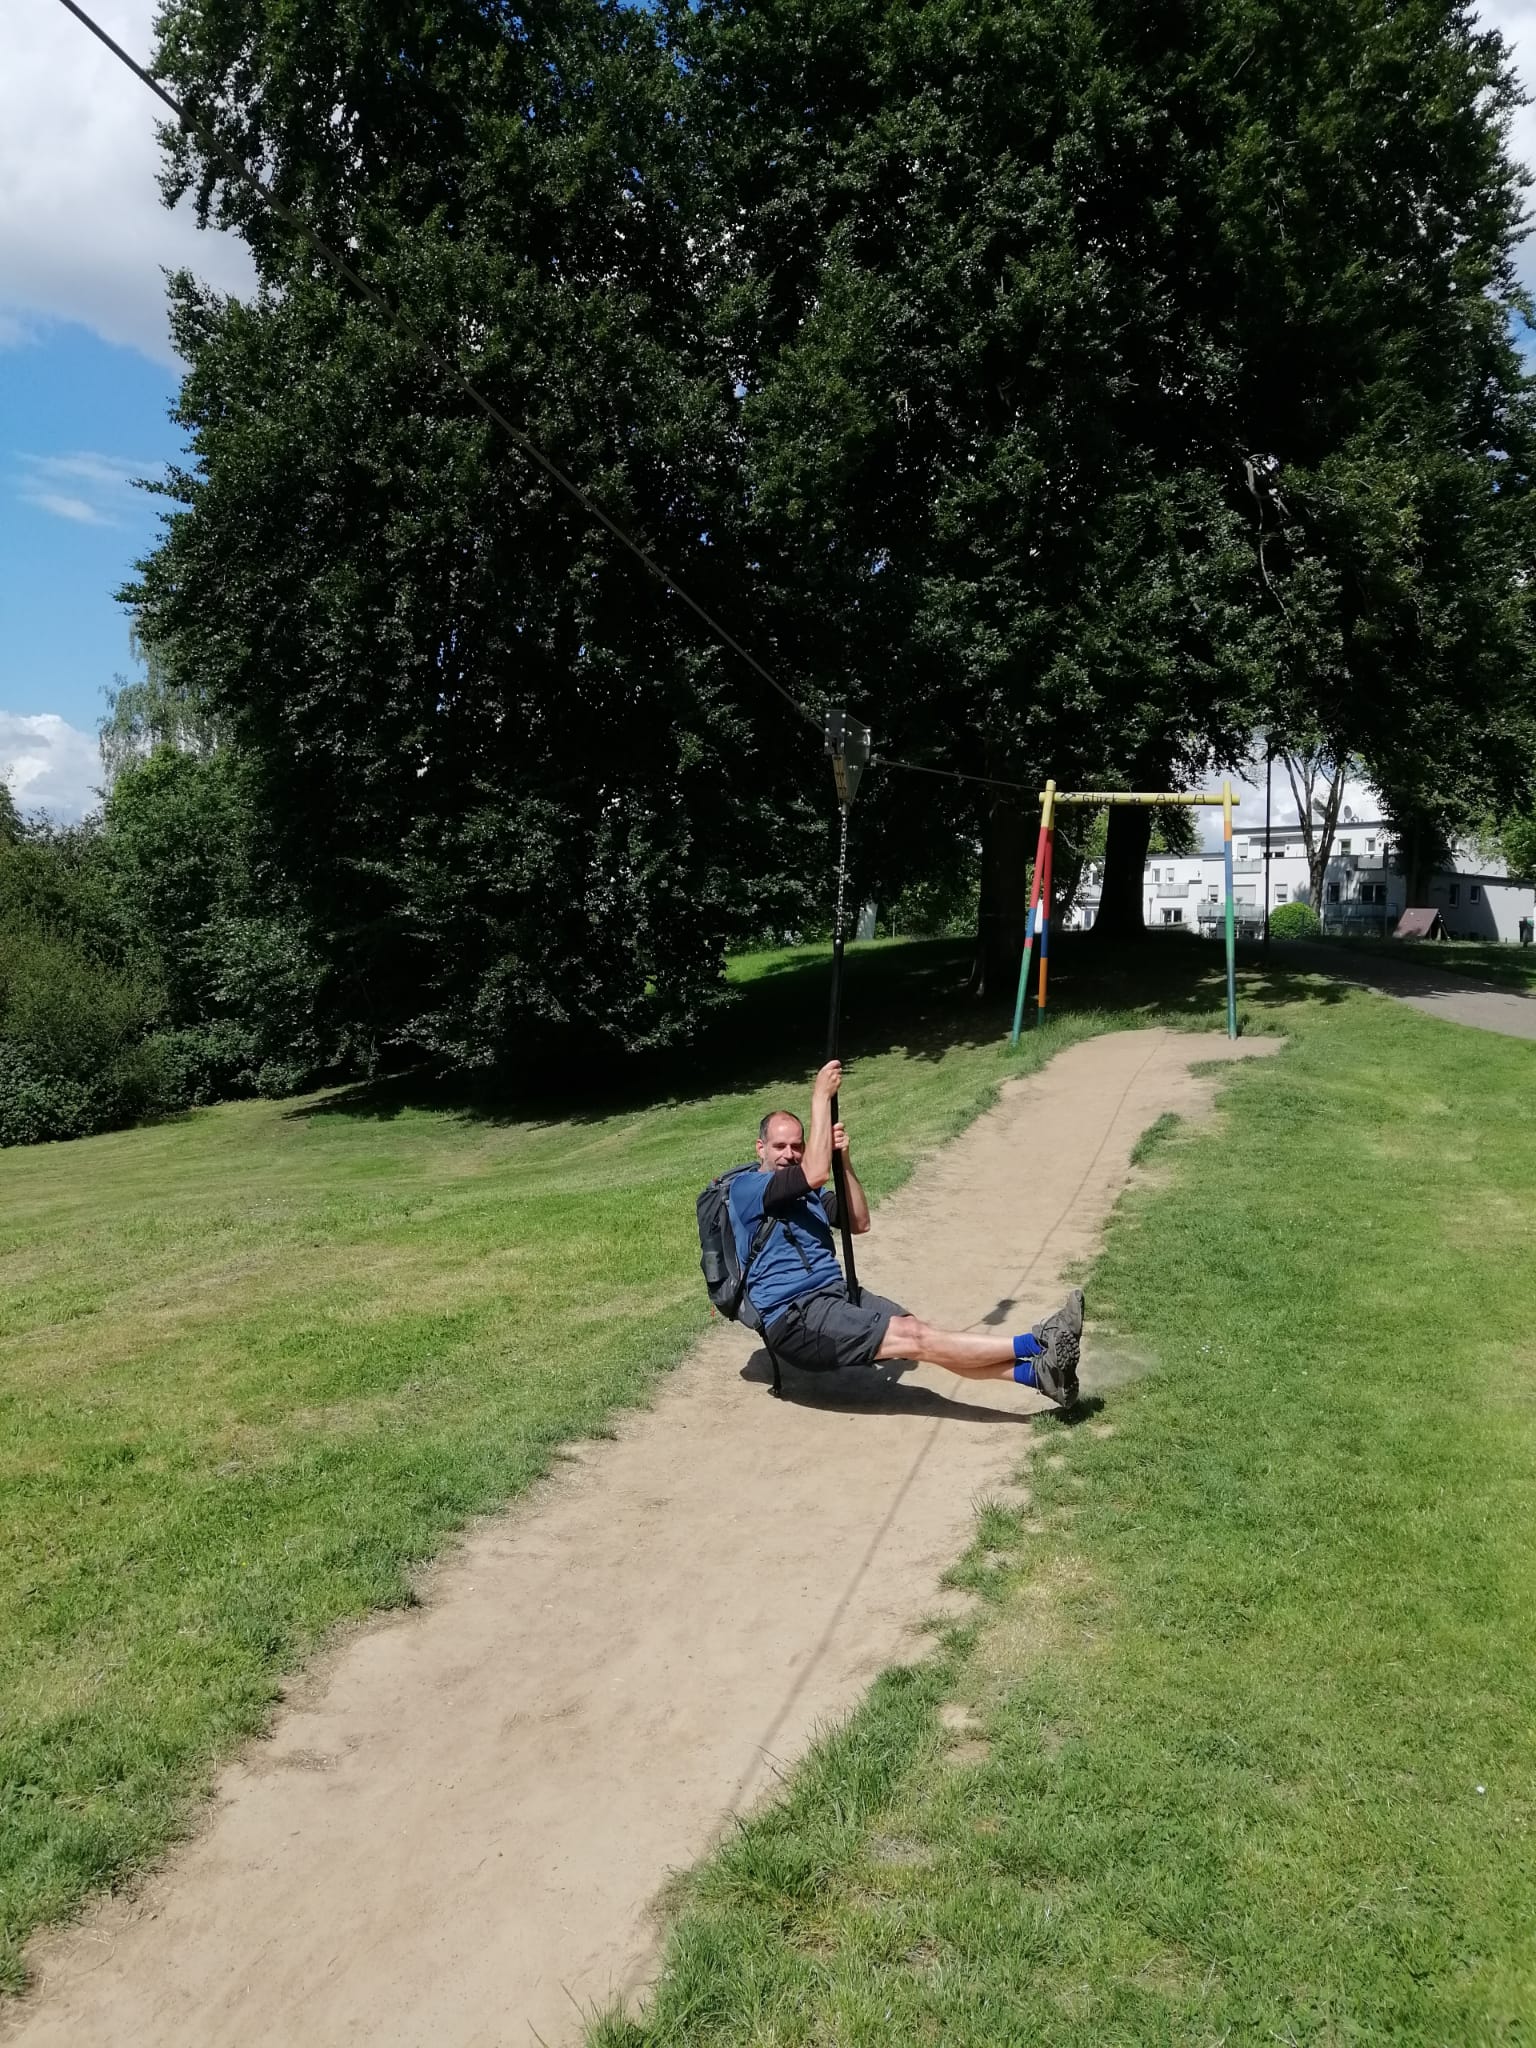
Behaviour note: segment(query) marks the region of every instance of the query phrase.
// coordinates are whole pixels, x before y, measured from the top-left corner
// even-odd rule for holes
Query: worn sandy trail
[[[40,1989],[11,2019],[25,2048],[321,2048],[362,2041],[374,2048],[502,2048],[580,2040],[583,2015],[643,1983],[656,1954],[651,1902],[670,1871],[689,1863],[888,1665],[921,1649],[918,1627],[938,1607],[940,1574],[966,1544],[975,1501],[1016,1471],[1039,1398],[1007,1383],[969,1391],[939,1372],[796,1380],[783,1403],[768,1398],[746,1333],[717,1328],[616,1442],[591,1445],[517,1509],[474,1532],[432,1580],[424,1609],[374,1626],[343,1646],[271,1733],[222,1774],[209,1823],[131,1903],[112,1902],[33,1949]],[[881,1210],[860,1254],[861,1277],[939,1321],[1024,1327],[1058,1296],[1062,1267],[1092,1251],[1140,1132],[1163,1111],[1202,1114],[1213,1090],[1189,1065],[1275,1045],[1148,1031],[1107,1036],[1068,1050],[935,1157]]]

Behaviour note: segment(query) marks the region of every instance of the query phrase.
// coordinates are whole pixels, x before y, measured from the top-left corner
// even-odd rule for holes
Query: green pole
[[[1227,983],[1227,1023],[1229,1040],[1238,1037],[1236,1006],[1235,971],[1235,917],[1232,797],[1230,780],[1225,780],[1223,786],[1224,863],[1226,893],[1225,920]]]

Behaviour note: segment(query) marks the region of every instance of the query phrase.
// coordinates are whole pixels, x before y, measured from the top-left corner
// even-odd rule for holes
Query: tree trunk
[[[1028,921],[1030,872],[1038,829],[1038,816],[1020,810],[1010,798],[1000,797],[990,804],[982,825],[982,867],[975,955],[971,978],[972,992],[984,997],[997,998],[1014,993]]]
[[[1136,805],[1114,805],[1109,808],[1103,881],[1099,909],[1092,928],[1093,936],[1116,942],[1144,936],[1143,885],[1153,817],[1151,807]]]

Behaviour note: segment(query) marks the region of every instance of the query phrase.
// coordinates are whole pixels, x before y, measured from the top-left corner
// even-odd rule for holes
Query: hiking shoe
[[[1085,1300],[1081,1290],[1073,1289],[1060,1308],[1031,1329],[1030,1333],[1041,1345],[1042,1353],[1032,1361],[1037,1389],[1063,1409],[1071,1408],[1079,1396],[1078,1371]]]

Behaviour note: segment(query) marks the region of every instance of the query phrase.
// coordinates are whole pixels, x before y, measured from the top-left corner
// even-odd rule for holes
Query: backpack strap
[[[781,1219],[764,1216],[751,1242],[737,1293],[735,1307],[738,1318],[742,1299],[745,1294],[747,1278],[753,1264]],[[767,1333],[767,1326],[763,1323],[758,1331],[769,1357],[772,1370],[772,1395],[782,1397],[782,1385],[779,1363]],[[790,1241],[795,1242],[791,1232]]]
[[[780,1219],[763,1216],[749,1246],[747,1258],[742,1268],[741,1276],[733,1306],[733,1319],[738,1318],[742,1301],[746,1293],[747,1281],[751,1268]]]

